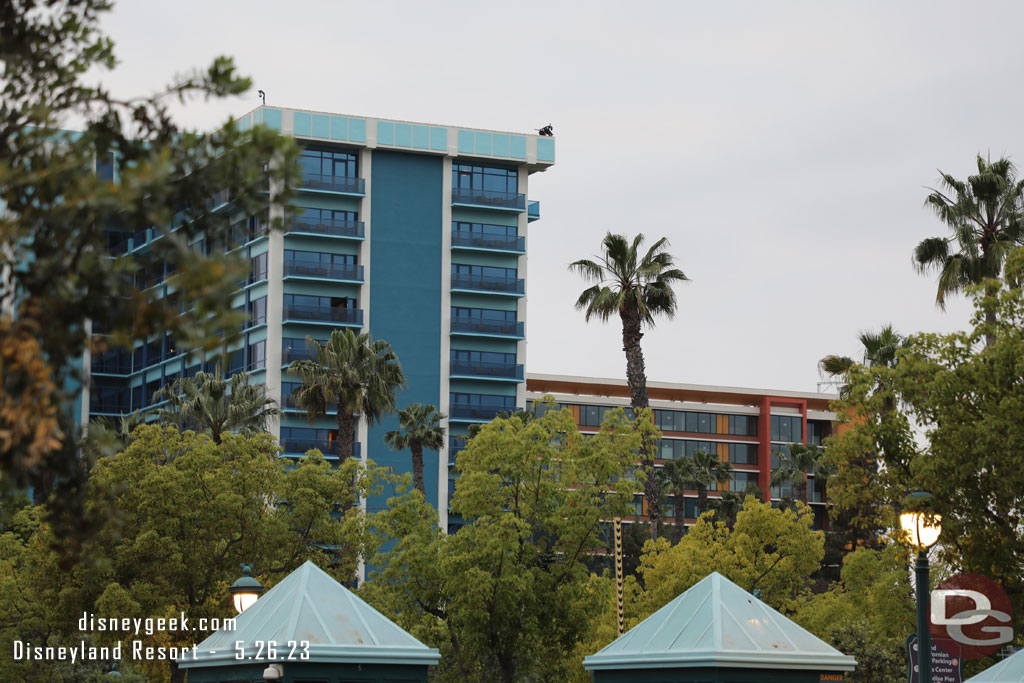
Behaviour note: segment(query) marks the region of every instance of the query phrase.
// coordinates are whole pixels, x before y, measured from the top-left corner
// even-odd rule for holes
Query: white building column
[[[446,414],[450,407],[450,388],[449,384],[450,364],[451,272],[452,196],[452,173],[453,157],[447,156],[443,159],[442,174],[442,219],[441,232],[442,236],[441,291],[441,307],[440,374],[438,404],[439,411]],[[446,418],[440,424],[448,438],[438,453],[438,509],[439,525],[442,532],[447,533],[448,525],[448,451],[450,440],[450,420]]]
[[[283,325],[283,265],[284,235],[283,231],[270,230],[268,234],[267,273],[267,310],[266,365],[265,383],[267,394],[277,402],[280,409],[282,400],[282,353]],[[270,199],[268,211],[268,218],[271,223],[284,218],[284,207],[276,199],[281,188],[276,184],[270,187]],[[276,439],[280,440],[280,414],[270,418],[267,429]]]
[[[359,153],[359,172],[364,181],[364,195],[361,199],[358,219],[364,222],[364,240],[360,243],[359,262],[364,268],[364,282],[360,287],[357,306],[363,310],[363,332],[371,334],[371,319],[370,292],[372,279],[371,258],[371,194],[372,150],[362,148]],[[365,468],[368,458],[368,425],[365,417],[360,417],[356,429],[356,439],[361,444],[360,457],[360,465]],[[364,583],[366,571],[365,558],[360,556],[357,571],[358,584]],[[359,502],[361,511],[365,515],[367,511],[367,498],[361,495]]]
[[[528,228],[528,173],[525,167],[520,166],[518,173],[518,187],[521,194],[527,195],[527,210],[517,215],[517,233],[524,238],[525,254],[519,256],[517,267],[517,277],[527,280],[527,271],[529,247]],[[526,339],[517,341],[516,354],[517,363],[523,364],[525,373],[527,346]],[[518,299],[517,310],[517,319],[525,324],[527,313],[527,296]],[[526,385],[525,382],[516,385],[516,405],[526,407]]]

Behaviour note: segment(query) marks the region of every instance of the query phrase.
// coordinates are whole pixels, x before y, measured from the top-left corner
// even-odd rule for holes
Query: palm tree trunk
[[[641,331],[641,320],[635,312],[623,309],[620,313],[623,329],[622,333],[624,350],[627,362],[626,373],[631,395],[631,406],[635,414],[649,405],[646,383],[645,366],[640,341],[643,335]],[[654,451],[654,444],[644,443],[642,449],[643,455],[641,462],[648,475],[644,488],[644,495],[647,503],[650,526],[650,538],[655,541],[658,537],[658,523],[661,517],[660,503],[656,478],[654,474],[654,460],[648,455]]]
[[[410,444],[410,448],[412,455],[412,460],[414,480],[414,487],[425,496],[425,491],[423,475],[423,449],[420,443],[414,442]]]
[[[339,465],[344,463],[353,453],[355,438],[355,421],[352,415],[342,407],[342,403],[339,399],[338,404],[337,420],[338,428],[338,455]]]
[[[646,382],[645,365],[642,350],[640,344],[643,334],[641,330],[641,321],[638,315],[634,311],[621,310],[623,347],[626,357],[627,364],[626,368],[627,382],[629,386],[631,395],[631,404],[635,413],[649,406]]]
[[[706,486],[702,485],[698,487],[698,516],[702,515],[707,509],[707,503],[708,499]]]
[[[684,514],[685,516],[683,490],[681,489],[674,492],[674,506],[675,528],[675,542],[678,543],[682,538],[685,527]]]
[[[986,332],[985,337],[985,346],[990,347],[993,345],[996,339],[996,333],[993,331],[997,320],[995,308],[991,306],[985,306],[985,318],[989,331]]]

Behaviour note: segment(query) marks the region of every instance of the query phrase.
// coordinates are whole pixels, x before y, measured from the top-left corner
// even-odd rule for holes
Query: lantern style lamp
[[[915,566],[919,676],[920,683],[932,683],[930,639],[928,620],[929,574],[928,549],[937,542],[941,533],[941,519],[939,515],[928,515],[920,510],[928,504],[932,497],[928,492],[915,492],[911,494],[912,504],[918,510],[903,512],[900,516],[901,527],[909,536],[910,544],[919,551]]]
[[[244,575],[238,579],[228,588],[232,596],[234,606],[237,612],[241,613],[253,605],[265,589],[255,578],[251,577],[251,572],[254,565],[244,563],[240,565]]]

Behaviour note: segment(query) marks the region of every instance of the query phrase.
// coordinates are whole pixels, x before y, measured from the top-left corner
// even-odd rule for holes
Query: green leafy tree
[[[649,615],[716,570],[748,591],[760,589],[763,601],[778,609],[790,612],[810,584],[810,577],[818,568],[823,555],[823,534],[812,530],[813,516],[808,507],[798,503],[795,509],[779,510],[753,496],[748,496],[731,531],[724,522],[715,522],[712,515],[702,515],[678,544],[671,545],[664,539],[647,543],[638,573],[640,580],[628,577],[625,603],[628,629]],[[614,631],[605,632],[608,641],[591,643],[591,653],[614,638]],[[600,620],[614,619],[614,606],[610,605]]]
[[[689,279],[675,266],[673,258],[666,250],[669,245],[667,238],[657,239],[645,253],[640,252],[646,237],[639,233],[631,242],[624,236],[608,232],[602,242],[603,253],[595,259],[581,259],[570,264],[570,269],[594,284],[581,293],[575,305],[577,309],[585,310],[585,320],[596,317],[605,322],[617,315],[621,321],[623,346],[626,358],[626,375],[631,395],[631,404],[635,414],[649,406],[646,372],[641,345],[644,325],[653,327],[657,316],[674,317],[677,307],[674,286]],[[641,453],[642,463],[647,472],[645,491],[652,539],[657,537],[660,508],[654,466],[655,446],[645,443]]]
[[[838,466],[838,473],[829,483],[829,497],[838,510],[864,511],[862,523],[896,528],[894,514],[909,491],[924,490],[933,493],[932,512],[942,515],[943,534],[937,555],[953,570],[982,573],[1002,584],[1013,598],[1017,615],[1024,592],[1024,544],[1019,533],[1024,507],[1024,477],[1020,453],[1024,452],[1024,386],[1020,381],[1024,358],[1024,295],[1019,284],[1024,279],[1024,248],[1008,256],[1004,283],[992,279],[973,291],[976,311],[971,332],[911,335],[896,367],[882,370],[856,367],[846,374],[851,386],[850,396],[836,403],[840,419],[849,427],[829,442],[826,458]],[[872,477],[865,477],[855,465],[865,453],[874,453],[884,460]],[[891,389],[891,403],[875,392],[877,373]],[[995,331],[992,343],[985,345],[986,333]],[[996,311],[996,321],[993,325],[988,312]]]
[[[860,547],[845,557],[841,572],[841,583],[835,583],[825,592],[807,595],[798,600],[793,618],[802,626],[843,652],[856,657],[857,667],[851,678],[861,683],[888,683],[906,677],[905,638],[916,629],[914,594],[909,579],[910,556],[905,548],[897,544],[889,544],[879,551]]]
[[[260,126],[242,132],[230,121],[214,133],[200,134],[176,125],[167,108],[171,102],[238,95],[250,88],[250,80],[238,75],[230,58],[217,57],[207,69],[187,75],[152,95],[122,100],[93,82],[116,64],[112,42],[99,31],[100,15],[111,7],[105,0],[13,0],[0,5],[0,57],[3,63],[0,109],[0,274],[0,361],[0,481],[5,490],[32,488],[50,500],[49,508],[69,550],[75,550],[92,522],[81,515],[89,457],[83,457],[68,408],[81,384],[80,358],[116,347],[129,348],[170,333],[182,349],[211,351],[238,337],[239,316],[231,311],[231,296],[243,267],[241,257],[204,253],[188,247],[196,239],[225,242],[235,216],[258,215],[265,206],[268,177],[285,202],[297,173],[295,144]],[[162,236],[145,250],[108,258],[110,240],[147,227]],[[167,264],[174,296],[167,297],[134,274]],[[225,190],[233,201],[230,215],[210,209],[210,198]],[[118,183],[93,171],[97,164],[116,163]],[[70,124],[82,129],[74,134],[63,129]]]
[[[981,284],[985,279],[1000,277],[1006,257],[1011,250],[1024,243],[1024,181],[1017,179],[1015,167],[1006,157],[993,162],[977,155],[977,174],[969,176],[965,182],[941,171],[941,186],[930,193],[924,202],[952,232],[951,238],[934,237],[922,240],[914,250],[913,261],[921,273],[937,271],[939,275],[936,304],[943,309],[947,296],[965,291],[971,286]],[[986,345],[994,341],[995,308],[985,308],[985,318],[990,328],[985,334]]]
[[[195,429],[209,433],[215,444],[220,444],[225,433],[239,431],[248,433],[266,431],[268,419],[279,414],[275,400],[268,396],[264,385],[251,385],[247,373],[237,373],[228,380],[206,372],[199,372],[193,377],[183,377],[156,391],[153,397],[153,401],[167,401],[167,407],[159,409],[157,413],[161,420],[178,426],[182,429]]]
[[[287,372],[302,379],[302,385],[293,391],[292,398],[299,408],[305,410],[311,422],[331,412],[335,412],[338,428],[338,456],[341,463],[352,455],[355,441],[355,430],[359,417],[364,417],[371,424],[379,422],[381,417],[394,411],[397,391],[407,385],[399,360],[385,340],[372,340],[368,334],[357,334],[350,329],[333,331],[328,341],[321,343],[311,337],[307,337],[307,346],[316,349],[317,359],[292,362]]]
[[[826,535],[826,564],[832,567],[839,567],[844,554],[858,547],[878,547],[886,526],[880,522],[870,524],[873,514],[869,506],[860,510],[847,507],[830,510],[830,530]],[[844,377],[848,371],[857,366],[881,370],[894,368],[899,361],[898,352],[906,346],[906,337],[895,330],[892,325],[886,325],[877,332],[863,332],[858,336],[862,347],[860,363],[849,357],[833,355],[823,358],[818,365],[823,373],[833,377]],[[900,449],[900,439],[890,443],[884,438],[872,448],[866,448],[858,459],[847,459],[844,463],[843,479],[847,481],[855,479],[869,480],[878,476],[879,466],[885,459],[884,451]],[[880,400],[880,410],[890,415],[895,408],[896,398],[892,392],[891,381],[883,374],[875,373],[875,385],[870,391]],[[845,379],[839,393],[845,397],[849,395],[850,385]]]
[[[418,496],[394,501],[374,519],[384,535],[395,543],[373,563],[380,567],[361,591],[381,611],[426,643],[441,649],[443,657],[435,675],[439,681],[512,682],[526,680],[564,681],[575,667],[568,654],[589,635],[593,614],[599,611],[606,596],[590,588],[589,555],[603,546],[602,531],[608,520],[627,513],[636,483],[627,477],[645,430],[652,429],[650,411],[642,413],[635,424],[626,419],[622,410],[612,412],[597,435],[588,439],[579,433],[569,410],[551,411],[526,423],[519,417],[498,418],[483,427],[458,457],[459,476],[451,503],[452,511],[469,522],[451,536],[438,529],[436,512]]]
[[[398,411],[399,429],[387,432],[384,441],[394,450],[410,449],[412,457],[414,488],[425,495],[423,475],[423,448],[438,450],[443,449],[445,444],[445,430],[439,422],[447,417],[444,413],[439,412],[435,406],[421,403],[413,403]]]
[[[729,530],[734,528],[739,513],[747,497],[752,496],[759,500],[764,500],[764,492],[754,483],[749,481],[743,492],[729,491],[722,491],[718,498],[709,502],[709,508],[714,511],[714,518],[716,522],[724,522]]]
[[[100,459],[91,476],[87,506],[115,511],[84,549],[82,560],[69,572],[59,571],[54,529],[42,520],[38,508],[28,508],[15,526],[0,537],[0,547],[11,548],[17,564],[0,585],[0,614],[12,607],[29,607],[33,618],[19,624],[2,623],[6,635],[39,642],[55,637],[73,642],[79,637],[77,621],[84,611],[106,616],[149,618],[184,614],[195,623],[202,617],[224,618],[234,616],[227,588],[238,577],[240,562],[254,563],[259,580],[268,587],[309,559],[342,581],[353,578],[360,556],[377,548],[356,502],[360,495],[382,490],[385,475],[376,468],[361,469],[355,461],[334,468],[316,451],[291,466],[277,456],[277,446],[270,434],[226,435],[218,445],[207,435],[156,424],[137,427],[133,441],[123,453]],[[203,634],[181,630],[135,635],[153,646],[188,646],[204,638]],[[166,661],[132,662],[154,679],[184,681],[184,672]],[[87,633],[97,644],[112,644],[119,633]],[[14,671],[9,647],[0,651],[0,671]],[[56,680],[42,674],[33,680]]]

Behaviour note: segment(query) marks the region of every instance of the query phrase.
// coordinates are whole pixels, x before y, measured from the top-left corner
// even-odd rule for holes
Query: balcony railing
[[[523,364],[510,364],[480,361],[469,361],[453,360],[450,364],[450,375],[458,375],[480,377],[490,377],[523,380]]]
[[[154,231],[148,227],[136,231],[131,234],[131,250],[136,250],[143,246],[149,242]]]
[[[117,415],[130,413],[131,409],[129,405],[118,401],[98,401],[90,400],[89,412],[93,414],[102,414]]]
[[[289,227],[288,232],[312,233],[322,235],[360,238],[364,238],[364,222],[328,219],[304,219],[300,218],[294,220]]]
[[[207,202],[207,211],[215,211],[227,206],[230,201],[230,196],[228,190],[221,190],[221,191],[214,193]]]
[[[489,421],[495,418],[499,412],[510,412],[515,409],[506,406],[488,405],[451,404],[449,412],[450,417],[454,419],[463,419]]]
[[[337,459],[338,451],[338,441],[325,439],[302,439],[290,438],[292,439],[282,439],[281,444],[285,454],[292,455],[302,455],[311,450],[320,450],[324,457],[330,459]],[[361,444],[354,441],[352,457],[359,458],[361,451]]]
[[[527,206],[528,220],[531,222],[540,219],[540,201],[529,201]]]
[[[467,447],[465,443],[454,445],[449,445],[449,463],[455,463],[457,459],[457,455]]]
[[[524,279],[490,276],[462,274],[453,274],[451,278],[451,288],[457,289],[518,294],[525,294]]]
[[[363,178],[335,175],[328,175],[308,173],[303,173],[301,184],[301,188],[348,194],[365,194],[365,182]]]
[[[471,233],[464,231],[452,231],[452,247],[470,247],[521,252],[525,252],[525,237],[513,235],[501,235],[481,233]]]
[[[526,211],[526,196],[523,194],[494,190],[463,188],[452,188],[452,202],[456,204],[464,204],[522,211]]]
[[[293,304],[284,307],[283,317],[285,321],[304,321],[359,325],[363,325],[363,309],[337,308],[322,306],[297,305]]]
[[[282,397],[282,406],[284,410],[296,412],[305,412],[305,409],[298,406],[293,397],[294,394],[290,393]],[[336,401],[329,401],[326,407],[326,414],[332,416],[337,413],[337,405]]]
[[[132,358],[128,357],[129,358],[108,360],[101,358],[93,358],[91,365],[91,373],[96,374],[131,374],[132,370]]]
[[[460,332],[478,334],[524,337],[524,323],[520,321],[506,321],[482,319],[478,318],[451,317],[451,331],[455,333]]]
[[[282,351],[282,362],[287,363],[304,360],[316,360],[318,357],[316,349],[300,348],[291,348],[285,347]]]
[[[290,260],[285,260],[284,265],[284,275],[300,277],[355,281],[363,282],[363,266],[355,264],[324,264]]]

